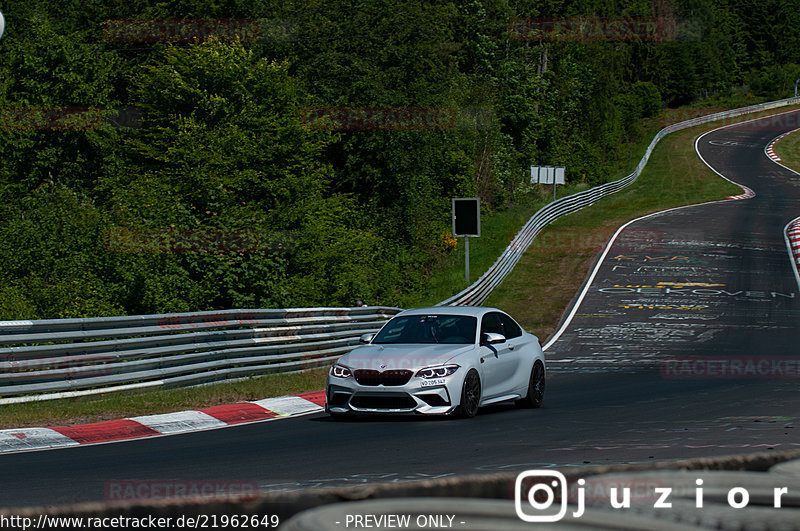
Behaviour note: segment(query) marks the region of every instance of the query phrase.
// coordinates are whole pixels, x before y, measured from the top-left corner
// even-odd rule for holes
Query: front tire
[[[518,406],[529,408],[537,408],[541,407],[543,401],[545,389],[545,372],[543,364],[537,360],[531,371],[527,393],[525,397],[517,401]]]
[[[471,369],[465,377],[464,382],[462,387],[461,400],[458,410],[461,417],[466,418],[473,418],[477,413],[480,401],[481,393],[481,384],[479,375],[475,369]]]

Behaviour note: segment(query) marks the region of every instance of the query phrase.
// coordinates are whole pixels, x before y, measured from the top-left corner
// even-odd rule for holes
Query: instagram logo
[[[564,474],[554,470],[529,470],[521,473],[516,477],[514,493],[516,515],[522,520],[528,522],[558,522],[566,516],[569,502],[573,502],[570,518],[579,519],[585,514],[586,504],[597,506],[608,504],[612,510],[630,510],[633,502],[647,502],[654,509],[673,509],[671,497],[676,490],[676,497],[690,499],[694,493],[695,508],[700,509],[704,508],[704,478],[695,478],[693,488],[687,484],[687,477],[675,483],[637,473],[599,476],[587,480],[580,478],[568,485]],[[741,509],[748,506],[751,495],[745,487],[731,487],[727,493],[728,506],[733,509]],[[788,487],[774,486],[773,491],[773,508],[783,508],[782,496],[788,494]]]
[[[514,494],[516,515],[522,520],[528,522],[555,522],[561,520],[566,514],[568,501],[567,490],[567,480],[562,473],[552,470],[529,470],[521,473],[516,477]],[[527,505],[523,507],[523,500],[527,500]],[[554,507],[556,500],[559,504]]]

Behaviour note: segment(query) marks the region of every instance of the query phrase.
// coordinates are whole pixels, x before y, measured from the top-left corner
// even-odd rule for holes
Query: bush
[[[636,82],[632,87],[632,93],[638,101],[639,113],[639,117],[653,117],[658,115],[662,108],[662,103],[661,96],[656,86],[650,82]]]

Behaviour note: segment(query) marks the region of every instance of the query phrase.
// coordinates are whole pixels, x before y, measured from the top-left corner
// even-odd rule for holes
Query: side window
[[[484,316],[482,320],[481,330],[481,334],[488,333],[493,333],[504,334],[502,323],[500,319],[500,314],[496,313],[489,313]]]
[[[507,339],[510,339],[522,336],[522,331],[520,327],[508,316],[504,314],[499,314],[505,331],[505,335]]]

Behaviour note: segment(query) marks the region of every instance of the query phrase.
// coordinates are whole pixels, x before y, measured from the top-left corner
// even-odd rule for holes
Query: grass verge
[[[797,131],[783,138],[776,143],[774,147],[775,152],[781,159],[781,163],[790,168],[800,171],[800,131]]]
[[[701,126],[669,135],[659,143],[641,177],[630,187],[587,208],[553,223],[538,236],[512,272],[488,300],[486,305],[503,308],[520,320],[524,327],[544,339],[551,334],[575,293],[579,289],[596,257],[617,227],[631,219],[656,211],[678,206],[723,198],[740,192],[739,188],[719,178],[695,156],[692,140],[704,131],[719,127],[718,123]],[[1,406],[0,428],[75,424],[199,408],[322,389],[327,369],[316,369],[303,373],[268,375],[239,382],[222,383],[192,388],[103,395]],[[482,237],[471,241],[471,282],[493,263],[514,235],[535,211],[551,200],[550,192],[533,192],[519,204],[482,220]],[[448,268],[433,277],[427,290],[408,299],[404,307],[417,307],[435,304],[465,287],[462,252],[453,255]],[[643,124],[644,138],[631,148],[633,165],[640,159],[655,132],[665,125],[662,118]],[[700,111],[693,108],[690,114],[670,109],[666,117],[669,123],[700,114],[708,114],[722,109],[705,107]],[[791,135],[778,144],[800,156],[797,145],[800,135]],[[559,189],[559,197],[585,189],[585,185],[575,184]],[[612,178],[619,178],[630,172],[622,166]]]
[[[188,388],[172,389],[134,393],[115,393],[66,399],[24,403],[1,406],[0,428],[16,428],[30,426],[49,426],[95,422],[137,416],[203,408],[217,405],[258,400],[268,397],[290,395],[323,388],[327,368],[319,368],[300,373],[288,373],[272,374],[235,382],[228,382]]]

